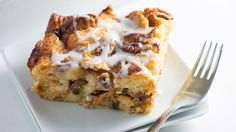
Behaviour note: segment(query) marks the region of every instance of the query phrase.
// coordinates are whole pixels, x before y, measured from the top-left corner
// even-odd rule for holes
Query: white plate
[[[11,45],[5,48],[4,53],[4,57],[9,68],[9,72],[23,100],[39,131],[55,132],[76,131],[91,132],[95,132],[103,131],[101,132],[121,131],[125,131],[139,126],[144,125],[153,121],[167,108],[172,98],[176,93],[179,89],[185,78],[189,70],[183,62],[170,46],[167,56],[163,74],[158,88],[162,90],[162,94],[156,98],[155,106],[151,113],[147,115],[128,114],[124,112],[114,110],[106,109],[86,109],[81,106],[76,104],[52,101],[49,101],[41,98],[34,94],[30,89],[33,83],[32,82],[29,71],[26,65],[29,56],[36,42],[29,42],[23,44]],[[167,121],[166,126],[175,124],[181,121],[195,117],[203,114],[206,110],[201,110],[192,115],[182,116],[175,119],[174,116],[171,120]]]

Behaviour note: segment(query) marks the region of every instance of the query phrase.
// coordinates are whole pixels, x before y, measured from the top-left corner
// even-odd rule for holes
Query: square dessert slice
[[[152,109],[157,89],[157,84],[159,80],[164,62],[164,58],[167,51],[168,36],[173,24],[173,19],[170,14],[160,9],[156,8],[151,9],[147,8],[143,11],[134,11],[128,14],[124,17],[116,16],[110,5],[98,15],[89,14],[85,16],[62,16],[55,14],[52,15],[49,21],[45,36],[42,40],[38,41],[33,50],[27,64],[30,70],[34,84],[31,89],[41,97],[50,100],[64,101],[78,103],[89,108],[93,108],[102,106],[117,109],[131,113],[149,113]]]

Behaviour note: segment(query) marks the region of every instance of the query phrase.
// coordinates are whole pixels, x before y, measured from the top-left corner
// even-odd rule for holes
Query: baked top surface
[[[157,8],[149,9],[151,8],[146,8],[143,12],[137,11],[132,12],[124,17],[117,17],[113,12],[110,6],[105,9],[97,16],[90,14],[83,16],[66,16],[66,17],[55,14],[51,16],[46,33],[45,34],[44,42],[39,41],[29,59],[28,65],[31,69],[39,60],[45,56],[49,56],[53,66],[59,66],[65,69],[71,69],[79,67],[79,66],[85,69],[112,71],[116,76],[123,77],[130,75],[134,72],[139,72],[147,75],[152,76],[152,69],[148,68],[147,64],[153,60],[158,60],[158,55],[162,45],[160,40],[164,38],[165,32],[164,35],[161,27],[173,19],[171,15]],[[47,40],[50,41],[55,40],[50,44],[45,44]],[[113,69],[118,68],[120,69]]]
[[[72,102],[77,102],[85,106],[90,107],[100,105],[109,106],[115,109],[118,109],[132,113],[146,113],[150,112],[153,102],[153,98],[156,94],[156,86],[159,79],[164,61],[164,56],[166,52],[167,48],[168,35],[172,26],[172,21],[173,17],[168,13],[157,8],[147,8],[143,11],[134,11],[123,17],[116,16],[109,5],[98,15],[89,14],[84,16],[61,16],[53,13],[48,24],[44,39],[38,42],[32,52],[27,64],[31,72],[32,77],[35,83],[32,90],[42,97],[51,100],[56,100]]]

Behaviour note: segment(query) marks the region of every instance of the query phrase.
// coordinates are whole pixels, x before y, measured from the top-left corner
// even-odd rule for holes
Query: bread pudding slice
[[[134,11],[123,17],[117,16],[113,11],[111,6],[107,6],[99,15],[88,14],[85,16],[63,16],[56,14],[52,14],[43,40],[38,41],[29,58],[27,64],[30,70],[34,84],[31,89],[41,97],[50,100],[71,102],[78,103],[88,108],[94,108],[102,106],[120,110],[132,113],[149,113],[153,106],[158,84],[163,66],[165,55],[167,51],[168,36],[173,24],[173,18],[169,13],[157,8],[147,8],[142,11]]]

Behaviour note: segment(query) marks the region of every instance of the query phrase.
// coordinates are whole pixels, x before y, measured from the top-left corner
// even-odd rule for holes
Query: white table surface
[[[229,132],[235,131],[236,105],[236,89],[234,84],[236,81],[236,1],[232,0],[174,0],[154,1],[137,1],[143,3],[142,6],[157,6],[169,11],[175,16],[176,27],[172,34],[171,40],[171,44],[181,56],[188,66],[192,65],[202,45],[205,40],[212,40],[220,43],[224,43],[223,53],[219,69],[208,95],[209,112],[204,116],[181,123],[178,125],[162,129],[161,132],[203,132],[207,131],[222,132],[220,131]],[[117,7],[118,7],[131,2],[128,0],[112,0],[108,1],[102,0],[96,2],[80,0],[50,0],[52,1],[44,0],[37,1],[35,0],[0,0],[0,51],[6,46],[15,43],[20,44],[23,42],[30,40],[37,40],[37,38],[41,37],[46,27],[49,16],[53,12],[66,15],[73,14],[80,12],[82,14],[89,12],[95,12],[100,10],[110,3]],[[36,131],[35,127],[25,108],[23,103],[8,75],[7,67],[3,59],[2,53],[0,53],[0,105],[0,132],[13,132],[18,131],[31,132]]]

